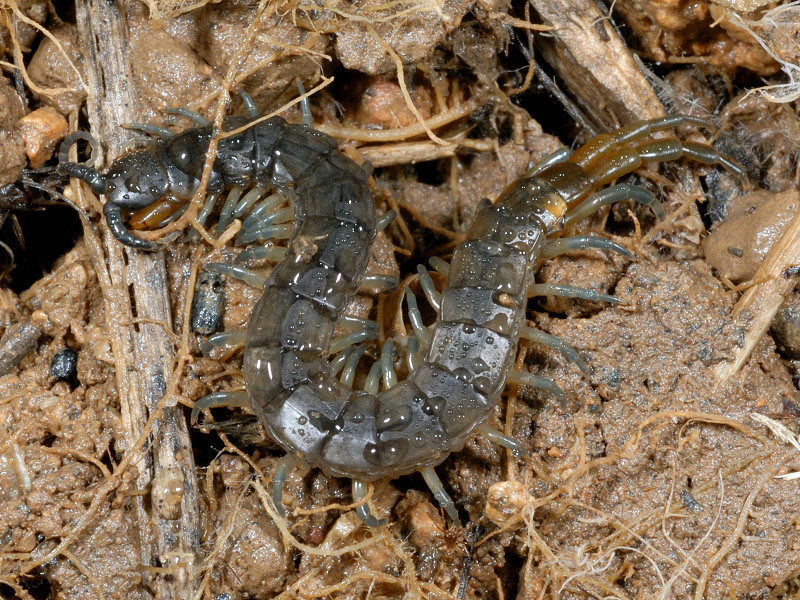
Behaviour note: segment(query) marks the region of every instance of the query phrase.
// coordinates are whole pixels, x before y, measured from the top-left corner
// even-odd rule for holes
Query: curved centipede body
[[[678,116],[638,123],[610,134],[598,136],[571,155],[561,151],[509,186],[495,204],[480,210],[463,243],[455,249],[439,304],[437,319],[408,378],[376,393],[355,390],[335,377],[328,356],[334,327],[364,275],[376,229],[375,208],[364,169],[339,152],[334,139],[275,117],[221,141],[209,188],[215,192],[230,184],[269,183],[292,190],[295,226],[284,258],[272,271],[249,321],[245,342],[244,369],[249,403],[270,436],[293,457],[307,465],[354,480],[354,496],[364,496],[362,483],[421,471],[448,515],[457,520],[455,508],[431,469],[462,447],[476,427],[503,445],[518,449],[513,442],[483,425],[502,392],[515,357],[520,336],[532,337],[524,323],[528,296],[558,294],[613,301],[612,297],[564,286],[534,283],[539,260],[587,242],[584,237],[552,242],[564,226],[593,213],[600,207],[629,197],[662,213],[658,200],[642,189],[621,184],[600,189],[646,161],[686,158],[720,165],[746,180],[740,168],[710,146],[671,138],[655,139],[650,134],[688,124],[709,126],[700,119]],[[211,130],[207,124],[159,142],[154,149],[122,157],[105,175],[81,165],[64,165],[61,170],[88,181],[96,192],[107,194],[106,215],[120,241],[147,250],[158,246],[126,231],[119,210],[142,208],[168,191],[180,198],[190,198],[199,181]],[[275,476],[274,493],[278,506],[287,469],[293,465],[290,457]],[[539,378],[518,378],[514,380],[558,391],[553,382]],[[358,513],[369,525],[378,523],[364,507]],[[613,250],[619,247],[607,241],[596,246]],[[295,244],[295,240],[312,240],[312,244]]]

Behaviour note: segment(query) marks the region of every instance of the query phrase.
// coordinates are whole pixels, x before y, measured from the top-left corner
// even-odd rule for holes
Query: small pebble
[[[77,352],[70,348],[64,348],[56,353],[51,359],[50,370],[50,376],[57,380],[64,380],[70,378],[75,374],[78,356]]]

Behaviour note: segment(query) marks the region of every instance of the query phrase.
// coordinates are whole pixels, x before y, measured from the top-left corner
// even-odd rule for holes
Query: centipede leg
[[[370,341],[377,338],[377,332],[369,329],[363,329],[335,339],[331,343],[328,352],[330,354],[335,354],[355,345],[366,341]]]
[[[434,309],[438,312],[441,306],[441,294],[436,290],[433,282],[427,270],[423,265],[418,265],[417,268],[420,284],[428,301]]]
[[[302,120],[303,124],[310,128],[313,126],[313,117],[311,113],[309,101],[307,97],[303,97],[300,101]],[[297,84],[301,97],[305,94],[305,90],[301,80],[298,79]]]
[[[381,378],[382,370],[380,362],[375,362],[371,366],[363,386],[364,391],[368,393],[368,394],[377,395],[379,388]]]
[[[216,333],[210,336],[203,344],[201,350],[204,356],[207,357],[213,352],[220,350],[225,354],[232,354],[235,349],[244,346],[246,335],[245,329],[234,329],[228,331]]]
[[[376,220],[376,231],[381,231],[383,230],[396,219],[397,215],[396,211],[392,210],[389,210]]]
[[[226,391],[224,392],[215,392],[197,400],[192,410],[190,417],[190,422],[194,425],[197,421],[200,411],[217,407],[246,407],[250,405],[246,391]]]
[[[373,332],[377,335],[379,328],[378,323],[373,320],[365,319],[348,315],[344,315],[339,319],[339,324],[355,330],[367,330]]]
[[[559,351],[567,358],[576,364],[583,373],[588,377],[590,376],[590,371],[588,366],[578,353],[578,352],[559,338],[533,328],[522,325],[520,332],[520,337],[555,349]]]
[[[563,391],[553,380],[526,372],[513,370],[508,373],[506,380],[507,383],[522,385],[544,390],[549,392],[557,398],[563,411],[566,409],[566,397]]]
[[[527,450],[518,442],[512,438],[505,435],[490,426],[485,422],[476,426],[475,430],[482,434],[492,442],[510,450],[516,458],[522,458],[528,455]]]
[[[384,386],[387,390],[397,384],[398,380],[393,364],[394,348],[392,338],[388,338],[384,344],[380,359],[381,368],[383,375]]]
[[[250,118],[254,119],[258,117],[259,113],[258,109],[251,95],[247,92],[241,89],[238,92],[241,98]]]
[[[238,266],[246,265],[254,261],[265,260],[275,263],[279,262],[285,258],[287,248],[282,246],[266,245],[260,245],[247,248],[238,254],[234,260],[234,264]]]
[[[365,352],[366,348],[362,346],[357,347],[348,354],[341,373],[340,382],[349,387],[352,387],[359,361],[360,361]]]
[[[217,236],[221,235],[234,219],[233,215],[236,207],[241,197],[243,190],[242,186],[235,185],[231,187],[221,210],[217,227]]]
[[[623,247],[606,238],[586,235],[576,236],[560,238],[550,241],[543,246],[541,254],[542,258],[551,258],[563,254],[572,250],[583,250],[590,248],[608,251],[612,251],[632,259],[634,255]]]
[[[546,283],[534,283],[528,287],[528,297],[543,296],[555,296],[573,298],[577,298],[592,301],[600,301],[615,304],[621,302],[617,297],[592,290],[564,284]]]
[[[555,164],[566,161],[571,155],[573,151],[569,148],[563,148],[553,152],[545,157],[528,170],[524,176],[532,176]]]
[[[664,209],[652,193],[640,187],[623,184],[618,184],[592,194],[577,206],[568,212],[565,219],[565,225],[577,222],[597,212],[601,207],[617,203],[626,199],[630,199],[645,206],[649,206],[659,220],[665,219]]]
[[[196,220],[199,225],[204,227],[206,221],[210,215],[219,196],[216,194],[211,193],[208,196],[197,216]],[[186,235],[186,240],[191,240],[195,239],[200,235],[196,229],[191,229]]]
[[[424,325],[421,314],[418,307],[416,297],[407,287],[405,290],[405,297],[407,305],[409,321],[411,322],[412,328],[423,349],[426,350],[430,344],[431,340],[431,335],[429,331]]]
[[[395,276],[385,275],[369,275],[363,277],[359,286],[359,291],[371,291],[379,293],[382,292],[390,292],[396,290],[399,282]]]
[[[376,519],[370,512],[368,505],[365,503],[356,507],[356,513],[367,526],[372,527],[378,527],[386,523],[386,519]],[[368,491],[368,483],[356,479],[352,479],[352,492],[354,501],[358,502],[367,497]]]
[[[450,264],[446,261],[438,257],[434,256],[429,259],[429,263],[434,270],[441,275],[445,277],[449,277],[450,268]]]
[[[155,136],[159,138],[168,139],[172,137],[173,133],[167,128],[147,123],[141,123],[138,122],[134,123],[130,123],[123,126],[126,129],[140,131],[147,134]]]
[[[433,467],[422,467],[420,472],[424,479],[440,506],[447,514],[456,525],[460,524],[457,511],[451,497],[446,492],[441,481],[435,471]]]
[[[247,284],[253,287],[262,288],[268,279],[250,270],[240,266],[229,265],[224,263],[208,263],[205,268],[219,273],[226,274]]]
[[[273,502],[277,511],[283,518],[287,515],[282,500],[283,488],[288,477],[297,466],[297,462],[294,456],[290,454],[286,454],[279,462],[273,477],[272,486],[272,490]]]
[[[170,108],[166,109],[166,113],[182,116],[196,123],[201,127],[209,127],[213,124],[208,119],[198,112],[185,108]]]

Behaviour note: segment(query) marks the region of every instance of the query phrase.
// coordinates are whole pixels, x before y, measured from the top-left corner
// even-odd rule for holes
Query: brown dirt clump
[[[79,206],[84,238],[27,290],[0,287],[0,596],[12,598],[463,598],[671,598],[789,597],[800,573],[800,518],[792,481],[776,477],[800,469],[793,443],[800,399],[791,374],[768,336],[758,340],[742,369],[723,378],[719,371],[739,354],[759,310],[736,311],[737,293],[724,288],[711,270],[745,279],[768,248],[753,242],[753,221],[738,221],[738,180],[687,160],[658,172],[646,164],[627,182],[650,189],[663,203],[668,218],[658,223],[648,210],[623,201],[565,233],[607,236],[636,254],[636,259],[597,250],[573,251],[542,263],[537,282],[571,283],[618,296],[618,305],[543,297],[529,302],[529,323],[560,337],[577,350],[592,369],[587,375],[553,349],[522,342],[515,369],[553,378],[566,394],[565,408],[542,391],[509,384],[488,423],[519,441],[530,455],[519,459],[479,434],[436,468],[463,521],[454,525],[442,512],[419,474],[369,485],[370,510],[386,524],[368,529],[356,515],[350,481],[302,467],[289,474],[283,493],[284,517],[273,504],[271,484],[283,454],[244,406],[213,406],[190,428],[191,408],[208,393],[243,391],[241,341],[193,331],[189,325],[198,276],[210,262],[244,265],[269,277],[272,259],[242,259],[234,224],[218,232],[215,210],[204,227],[195,221],[202,198],[166,229],[136,234],[171,241],[163,254],[121,249],[102,220],[102,198],[49,172],[25,172]],[[796,185],[797,108],[771,106],[767,96],[748,96],[746,69],[765,75],[778,68],[729,16],[724,30],[708,28],[714,15],[704,3],[622,5],[635,39],[625,40],[594,2],[577,2],[396,4],[365,1],[350,3],[152,2],[88,0],[65,9],[39,1],[7,8],[0,43],[14,80],[0,81],[2,179],[30,192],[18,178],[25,161],[19,120],[48,105],[100,140],[107,166],[129,148],[151,144],[124,125],[148,122],[180,131],[198,124],[165,111],[188,106],[221,125],[225,114],[243,113],[235,90],[249,91],[263,115],[298,97],[297,80],[316,92],[310,98],[314,126],[339,140],[347,154],[377,166],[371,181],[379,213],[398,212],[373,245],[368,274],[398,278],[399,290],[367,290],[353,299],[346,314],[381,324],[353,375],[353,388],[363,388],[389,337],[408,328],[406,287],[418,298],[424,323],[433,323],[436,310],[426,305],[416,265],[448,260],[485,197],[491,201],[542,157],[637,119],[679,111],[708,117],[722,106],[721,131],[680,130],[681,139],[710,142],[743,164],[754,185],[769,188],[757,224],[774,232],[790,211],[770,203]],[[245,328],[261,289],[224,275],[222,332]],[[692,69],[668,65],[656,75],[632,59],[627,43],[673,62],[690,51]],[[751,270],[740,276],[712,256],[734,247],[749,255]],[[7,232],[20,207],[0,202],[0,243],[13,260]],[[77,353],[76,371],[54,376],[53,359],[66,349]],[[406,336],[396,339],[394,368],[401,378],[407,374]],[[758,31],[781,21],[777,12],[742,15]],[[29,249],[48,244],[48,232],[28,228]],[[302,118],[297,105],[280,113],[294,123]],[[706,226],[725,217],[704,247]],[[48,151],[60,134],[41,135]],[[360,326],[342,323],[337,338]],[[768,39],[787,48],[784,32]],[[632,19],[630,7],[650,11]],[[666,33],[656,40],[653,22]],[[436,287],[445,276],[431,272]]]

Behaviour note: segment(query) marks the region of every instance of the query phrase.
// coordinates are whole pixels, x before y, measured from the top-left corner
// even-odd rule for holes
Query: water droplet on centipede
[[[363,456],[365,460],[369,463],[374,466],[380,466],[380,460],[377,445],[372,442],[368,442],[365,446],[363,452]]]
[[[474,373],[481,373],[489,369],[488,365],[482,358],[478,357],[471,360],[470,366],[470,370]]]
[[[395,464],[403,458],[407,452],[408,446],[408,442],[404,439],[400,438],[383,442],[384,441],[379,442],[379,450],[382,461],[384,464],[391,465]]]
[[[351,417],[353,423],[359,424],[363,422],[365,418],[364,414],[360,412],[354,412]]]
[[[435,397],[428,399],[422,408],[422,411],[429,416],[442,414],[447,404],[446,400],[441,397]]]
[[[305,425],[309,422],[308,421],[307,417],[301,415],[301,416],[298,417],[297,421],[299,425]]]
[[[464,381],[468,381],[471,377],[471,373],[468,369],[463,367],[459,367],[453,371],[453,373],[457,379]]]
[[[380,422],[376,424],[378,435],[390,431],[399,431],[404,429],[410,424],[412,416],[412,410],[410,406],[406,405],[398,405],[386,410],[382,411]]]

